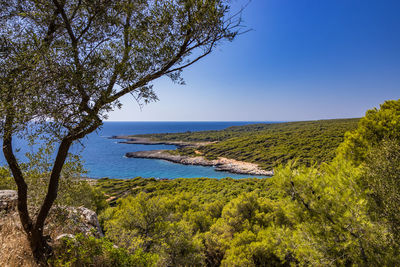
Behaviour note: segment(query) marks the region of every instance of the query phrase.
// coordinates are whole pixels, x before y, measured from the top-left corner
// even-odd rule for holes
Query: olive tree
[[[56,198],[59,185],[60,175],[72,144],[100,127],[108,112],[122,106],[118,99],[130,93],[140,103],[158,100],[151,83],[164,75],[178,83],[182,83],[181,73],[183,69],[193,64],[209,54],[224,40],[233,40],[240,30],[240,12],[233,15],[229,8],[229,1],[223,0],[23,0],[0,0],[0,34],[7,44],[2,50],[0,82],[0,128],[3,141],[3,151],[18,189],[18,212],[34,256],[38,262],[45,263],[52,251],[43,234],[45,221]],[[57,147],[45,197],[37,214],[29,214],[27,194],[28,190],[23,171],[12,147],[14,136],[25,136],[34,123],[35,129],[58,141]]]

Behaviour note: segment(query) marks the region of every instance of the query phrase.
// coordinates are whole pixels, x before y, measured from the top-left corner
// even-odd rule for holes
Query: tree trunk
[[[39,264],[43,266],[47,266],[47,261],[52,254],[52,247],[48,244],[45,236],[43,236],[43,230],[45,223],[47,217],[53,204],[56,199],[59,185],[59,181],[62,169],[68,154],[69,149],[72,143],[72,141],[68,136],[62,140],[58,149],[56,158],[53,166],[47,193],[44,201],[41,207],[38,215],[34,224],[31,232],[28,236],[30,243],[31,249],[35,259]]]
[[[3,145],[3,153],[11,171],[15,182],[17,186],[18,199],[17,206],[18,211],[22,226],[25,232],[29,234],[32,229],[32,223],[31,219],[29,215],[27,203],[27,192],[28,188],[19,165],[13,151],[12,144],[12,133],[13,115],[7,114],[4,128]]]
[[[37,263],[41,266],[48,266],[47,261],[52,254],[52,249],[47,242],[47,238],[43,236],[43,230],[45,221],[54,202],[57,197],[58,188],[61,171],[67,157],[69,149],[72,143],[71,139],[67,138],[63,139],[59,147],[50,178],[50,180],[47,194],[34,224],[29,215],[27,202],[28,188],[19,165],[13,151],[12,144],[12,133],[11,128],[6,129],[3,139],[3,151],[18,188],[18,202],[17,206],[19,215],[23,228],[27,235],[33,255]],[[12,124],[12,117],[8,116],[6,120],[6,126]]]
[[[47,238],[43,236],[43,231],[39,231],[35,229],[28,235],[28,237],[32,253],[36,261],[39,265],[40,266],[48,266],[47,260],[51,257],[53,251],[51,247],[46,240]]]
[[[12,142],[13,130],[12,132],[13,118],[12,113],[9,113],[6,117],[3,141],[3,152],[10,168],[18,188],[18,210],[21,222],[28,238],[33,255],[37,263],[41,266],[48,266],[47,260],[52,256],[52,249],[43,233],[45,222],[52,206],[57,197],[61,172],[68,154],[69,149],[73,142],[73,141],[83,137],[97,129],[102,124],[98,117],[94,124],[89,127],[85,130],[78,131],[79,128],[76,129],[76,133],[73,135],[67,135],[61,142],[58,148],[56,157],[53,165],[48,188],[45,198],[34,223],[29,215],[27,199],[28,195],[28,187],[25,181],[23,174],[13,151]],[[84,128],[85,124],[81,126]]]
[[[51,174],[47,193],[43,203],[41,207],[35,223],[34,228],[37,231],[43,231],[44,224],[50,210],[53,204],[57,197],[60,176],[63,166],[68,155],[69,149],[73,141],[67,137],[62,140],[58,149],[56,159],[55,159]]]

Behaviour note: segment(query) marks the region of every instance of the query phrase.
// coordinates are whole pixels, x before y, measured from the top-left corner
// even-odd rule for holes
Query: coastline
[[[126,153],[126,157],[134,158],[157,159],[164,160],[180,164],[187,165],[214,166],[216,171],[225,171],[233,173],[240,174],[266,176],[272,176],[274,172],[260,169],[257,164],[244,162],[225,158],[221,157],[217,159],[213,160],[208,160],[201,156],[192,157],[179,155],[174,155],[169,153],[168,150],[149,150],[151,151],[146,151],[130,152]]]
[[[236,174],[264,176],[272,176],[274,171],[267,171],[259,168],[257,164],[234,160],[222,157],[213,160],[209,160],[199,155],[194,157],[172,154],[167,151],[169,150],[149,150],[147,151],[129,152],[125,154],[126,157],[131,158],[157,159],[185,165],[214,166],[216,171],[224,171]],[[173,145],[177,147],[197,147],[207,145],[215,142],[195,142],[173,141],[152,140],[144,137],[122,136],[112,136],[111,139],[122,139],[126,141],[121,141],[118,143],[131,144],[154,145]]]

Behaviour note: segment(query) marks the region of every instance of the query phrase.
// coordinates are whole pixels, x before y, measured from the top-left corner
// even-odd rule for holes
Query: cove
[[[88,172],[85,176],[92,178],[103,178],[105,177],[123,179],[128,179],[137,177],[152,178],[195,178],[199,177],[214,178],[221,178],[230,177],[235,179],[252,177],[265,178],[265,176],[243,175],[217,171],[212,167],[187,165],[183,165],[162,160],[150,159],[126,158],[125,154],[129,152],[162,149],[175,149],[175,146],[169,145],[148,145],[126,144],[119,143],[119,140],[109,139],[110,136],[122,135],[156,133],[196,131],[207,130],[220,130],[232,126],[236,126],[255,123],[258,122],[105,122],[101,129],[82,140],[83,147],[80,145],[75,145],[71,148],[71,152],[81,154],[84,167]],[[24,153],[32,150],[22,141],[16,141],[14,147],[22,150],[17,155],[23,160]],[[6,163],[2,153],[0,159],[0,165],[5,165]]]

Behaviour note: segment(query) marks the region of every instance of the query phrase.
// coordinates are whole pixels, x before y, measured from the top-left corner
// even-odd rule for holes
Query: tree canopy
[[[98,128],[109,111],[121,106],[119,98],[130,93],[140,104],[158,99],[150,82],[162,76],[168,76],[172,81],[182,83],[181,73],[183,69],[193,64],[213,51],[215,47],[225,40],[231,40],[237,35],[240,24],[240,12],[233,15],[226,0],[191,0],[181,1],[123,0],[119,1],[105,0],[54,0],[50,1],[38,0],[1,0],[0,5],[0,37],[7,45],[2,54],[0,81],[0,133],[3,140],[3,151],[18,188],[18,208],[22,224],[31,242],[31,246],[36,258],[43,261],[50,252],[43,236],[44,222],[57,195],[60,174],[72,143],[84,137]],[[32,131],[59,142],[49,180],[48,190],[43,203],[37,216],[32,217],[27,210],[28,187],[24,179],[24,174],[14,152],[12,141],[15,135],[26,136],[28,130]]]
[[[344,142],[340,146],[338,151],[340,156],[343,156],[357,164],[364,162],[368,153],[371,149],[375,148],[381,144],[383,140],[395,140],[400,141],[400,99],[396,100],[389,100],[380,105],[379,109],[375,108],[368,110],[365,115],[360,121],[357,129],[346,133]]]

